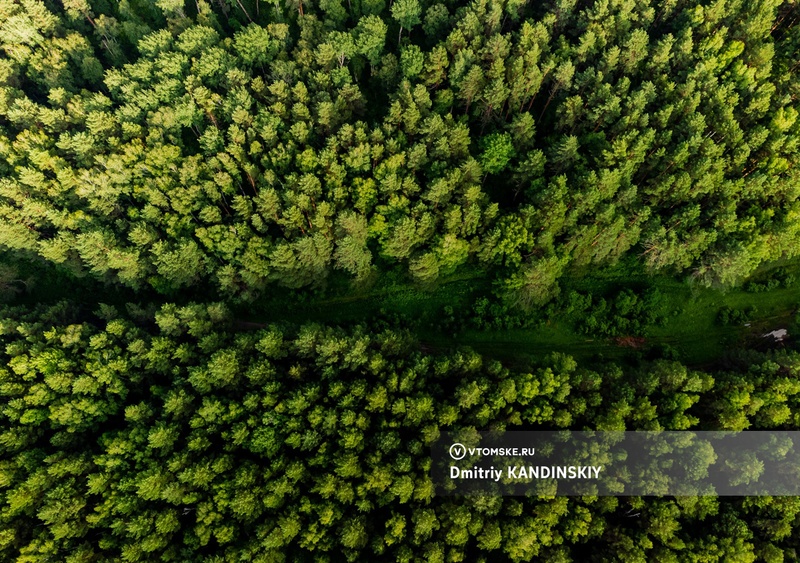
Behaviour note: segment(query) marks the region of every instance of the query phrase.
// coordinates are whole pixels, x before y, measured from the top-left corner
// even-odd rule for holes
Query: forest
[[[793,341],[765,342],[760,333],[781,327],[800,332],[800,112],[800,8],[795,0],[200,0],[0,0],[0,559],[22,563],[295,561],[500,562],[800,562],[800,499],[789,497],[441,497],[430,479],[430,443],[451,429],[732,430],[800,429],[800,354]]]
[[[583,561],[598,557],[604,561],[792,561],[799,550],[800,499],[791,497],[715,498],[550,497],[546,498],[436,497],[428,471],[431,460],[426,446],[442,429],[527,427],[614,430],[796,428],[800,423],[800,353],[745,353],[727,370],[710,374],[662,359],[628,370],[612,364],[597,370],[580,367],[572,358],[556,353],[531,372],[515,371],[466,349],[437,355],[423,353],[407,331],[332,328],[313,323],[294,328],[274,324],[246,331],[231,330],[232,314],[223,304],[164,305],[153,313],[103,306],[91,315],[61,303],[40,309],[5,307],[0,324],[4,368],[0,371],[3,504],[1,546],[8,559],[22,561],[351,561]]]

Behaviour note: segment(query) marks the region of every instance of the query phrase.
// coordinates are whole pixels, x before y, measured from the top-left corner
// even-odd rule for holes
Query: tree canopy
[[[426,283],[467,264],[487,269],[510,286],[555,262],[568,267],[611,263],[631,253],[652,269],[684,272],[705,285],[735,285],[765,261],[796,256],[798,230],[796,68],[797,47],[794,3],[776,2],[539,4],[475,1],[461,4],[330,2],[263,5],[259,2],[205,3],[160,2],[148,7],[138,3],[66,2],[62,10],[48,3],[2,2],[0,95],[0,247],[41,257],[70,269],[136,288],[151,287],[168,294],[199,283],[216,289],[218,297],[252,299],[272,283],[295,288],[319,285],[335,270],[361,281],[372,270],[399,267]],[[539,303],[554,291],[542,285],[538,296],[518,301]]]
[[[786,562],[800,558],[800,501],[792,498],[445,498],[434,494],[429,447],[441,432],[456,429],[710,430],[795,429],[800,425],[800,352],[737,350],[712,365],[695,366],[637,351],[634,360],[579,362],[567,353],[543,353],[528,363],[505,361],[431,338],[434,331],[467,327],[508,329],[551,322],[558,307],[580,337],[638,339],[673,312],[647,277],[665,274],[707,287],[730,288],[748,278],[748,291],[790,290],[792,274],[759,282],[765,264],[800,259],[799,107],[800,12],[794,0],[551,0],[292,0],[263,3],[258,0],[0,0],[0,559],[22,563],[290,561],[509,562],[533,561]],[[427,311],[431,331],[386,312],[340,323],[313,322],[317,313],[363,295],[385,279],[398,280],[400,300],[464,278],[487,289],[473,303],[456,297]],[[569,276],[620,263],[633,265],[641,276],[602,295],[568,285]],[[749,321],[752,311],[736,303],[714,311],[723,326]],[[304,301],[313,314],[257,315],[286,294],[286,309]]]
[[[800,504],[791,498],[715,499],[566,498],[438,497],[432,493],[429,446],[443,429],[470,428],[516,429],[559,428],[614,430],[793,428],[800,424],[800,355],[794,352],[743,357],[738,368],[711,374],[662,359],[630,371],[611,366],[597,371],[581,367],[568,356],[554,355],[533,372],[510,369],[466,349],[445,354],[425,354],[409,333],[361,326],[346,330],[311,324],[295,328],[272,325],[241,332],[224,304],[164,305],[153,314],[131,309],[133,316],[104,305],[92,316],[66,303],[45,309],[4,308],[0,322],[0,389],[1,513],[0,551],[7,560],[218,561],[247,558],[256,561],[352,560],[442,561],[609,560],[721,561],[792,557],[800,545],[792,529]]]

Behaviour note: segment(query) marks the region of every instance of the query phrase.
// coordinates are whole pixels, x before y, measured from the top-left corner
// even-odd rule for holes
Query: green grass
[[[344,283],[339,285],[337,280],[333,280],[334,287],[325,292],[320,292],[314,297],[285,290],[274,292],[243,312],[247,319],[270,322],[286,320],[304,320],[336,324],[369,321],[377,318],[400,315],[407,321],[418,321],[421,326],[436,321],[442,309],[446,306],[457,308],[470,307],[475,297],[490,291],[490,284],[484,272],[474,269],[459,271],[430,289],[410,283],[404,275],[393,271],[379,276],[366,287],[354,288]]]
[[[672,317],[665,327],[654,327],[650,330],[653,342],[671,344],[688,363],[705,363],[712,362],[734,348],[758,343],[765,333],[780,328],[792,329],[797,306],[800,301],[800,285],[759,293],[751,293],[738,289],[723,293],[715,290],[704,290],[692,291],[685,286],[672,288],[670,295],[675,302],[681,299],[684,305],[681,314]],[[745,309],[754,305],[759,310],[750,323],[722,326],[716,321],[719,310],[726,306],[735,309]]]
[[[446,305],[457,311],[469,310],[477,297],[491,293],[491,284],[482,271],[466,270],[429,289],[414,286],[398,274],[386,274],[370,287],[354,290],[341,287],[334,295],[298,302],[295,297],[278,296],[262,301],[249,319],[270,322],[278,320],[311,321],[339,324],[372,320],[380,317],[414,322],[422,344],[437,349],[468,346],[485,355],[511,362],[529,363],[553,352],[568,354],[583,362],[622,359],[638,352],[610,338],[592,338],[576,332],[570,319],[557,314],[543,326],[529,329],[442,331],[437,326]],[[797,307],[800,302],[800,282],[790,287],[759,293],[751,293],[739,288],[726,291],[691,286],[688,282],[668,276],[651,276],[630,262],[598,271],[573,273],[560,281],[564,292],[574,290],[607,296],[624,287],[640,288],[655,287],[664,295],[670,314],[664,326],[648,327],[644,348],[667,345],[675,350],[680,360],[690,365],[708,365],[724,358],[728,351],[747,345],[759,344],[763,333],[779,328],[792,328]],[[720,309],[726,306],[741,310],[755,305],[759,310],[747,327],[743,324],[722,326],[717,320]],[[780,265],[800,275],[800,261]],[[770,268],[764,268],[758,275],[763,275]]]

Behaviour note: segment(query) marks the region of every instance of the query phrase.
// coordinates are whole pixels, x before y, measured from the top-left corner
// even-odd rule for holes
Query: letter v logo
[[[462,460],[465,456],[467,451],[466,447],[462,444],[458,443],[455,443],[450,446],[449,453],[452,459],[457,460]]]

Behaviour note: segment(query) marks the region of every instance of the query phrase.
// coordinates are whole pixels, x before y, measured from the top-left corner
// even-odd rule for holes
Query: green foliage
[[[670,430],[693,428],[787,428],[800,424],[800,355],[793,353],[743,355],[738,368],[711,375],[663,360],[624,370],[616,366],[580,367],[569,356],[553,355],[534,371],[510,370],[467,349],[442,355],[423,354],[408,334],[360,326],[347,331],[308,324],[294,331],[273,326],[235,333],[224,305],[163,306],[144,326],[105,307],[106,320],[80,321],[86,315],[63,305],[53,309],[4,309],[0,321],[3,362],[0,390],[6,404],[0,413],[0,491],[3,559],[16,560],[33,553],[48,559],[65,552],[99,560],[164,561],[287,557],[300,562],[320,557],[399,560],[414,552],[436,556],[444,547],[458,559],[473,554],[511,561],[557,551],[561,560],[580,560],[587,546],[628,559],[632,545],[639,545],[644,558],[654,550],[673,558],[701,557],[708,542],[722,555],[761,550],[782,554],[797,548],[792,529],[800,504],[778,499],[686,499],[450,498],[433,496],[427,446],[445,428],[527,427]],[[635,531],[621,514],[634,510],[643,517]],[[731,547],[720,545],[720,537],[735,541]]]
[[[753,320],[755,317],[758,311],[755,306],[751,306],[745,309],[736,309],[726,306],[719,310],[717,317],[717,321],[723,326],[731,324],[738,325]]]
[[[476,299],[470,312],[458,320],[454,318],[444,325],[449,329],[470,326],[485,330],[505,330],[534,327],[541,331],[547,324],[561,321],[573,326],[575,333],[594,337],[647,336],[652,328],[664,326],[670,314],[676,315],[679,311],[670,311],[671,304],[665,295],[653,287],[640,292],[626,288],[605,296],[573,290],[558,297],[545,307],[531,311],[520,310],[516,305],[483,296]]]
[[[418,0],[395,0],[391,6],[391,15],[400,25],[400,34],[398,40],[402,34],[403,29],[409,30],[416,25],[421,24],[421,18],[422,8]]]
[[[510,307],[520,307],[524,310],[529,310],[537,306],[543,305],[559,294],[560,290],[557,281],[564,266],[564,261],[554,257],[535,260],[522,267],[520,271],[504,282],[503,290]]]
[[[494,133],[481,139],[481,147],[480,162],[483,170],[490,174],[497,174],[505,170],[509,162],[515,153],[511,135],[507,133]]]
[[[569,266],[612,264],[624,256],[638,256],[650,269],[685,272],[706,286],[730,286],[746,279],[765,261],[796,256],[798,196],[793,162],[798,158],[795,60],[800,46],[790,5],[732,3],[711,9],[695,2],[659,5],[647,2],[610,8],[601,3],[422,4],[416,0],[262,3],[249,0],[222,2],[70,2],[64,3],[4,2],[0,29],[0,175],[0,248],[32,253],[72,271],[132,287],[176,293],[190,286],[215,287],[219,298],[253,300],[270,286],[321,287],[334,269],[348,272],[358,284],[385,256],[415,279],[436,280],[456,262],[469,261],[501,278],[497,294],[518,293],[524,306],[543,304],[556,282],[539,272],[541,257],[559,256],[558,276]],[[356,210],[368,227],[356,237],[338,226],[342,215]],[[399,30],[398,44],[385,41],[390,28]],[[752,280],[752,291],[770,283]]]
[[[400,63],[403,76],[410,79],[414,78],[422,72],[424,63],[424,56],[421,50],[416,45],[410,45],[401,49],[400,56]]]
[[[663,295],[656,289],[651,289],[639,294],[630,289],[624,289],[608,299],[602,297],[593,299],[591,295],[582,295],[574,291],[569,295],[567,312],[577,318],[577,330],[584,334],[598,336],[643,336],[647,334],[647,327],[661,325],[666,322],[668,313]]]
[[[53,296],[84,288],[77,301],[122,287],[153,297],[167,293],[185,303],[148,307],[93,305],[94,317],[70,305],[5,309],[0,322],[0,558],[21,561],[359,561],[562,561],[598,558],[623,561],[786,561],[796,559],[799,504],[791,499],[443,499],[433,495],[424,451],[441,429],[454,427],[791,428],[798,426],[798,356],[790,352],[744,356],[716,374],[697,372],[671,361],[585,369],[566,356],[541,357],[536,370],[512,370],[468,350],[425,354],[408,334],[385,327],[415,316],[413,306],[384,312],[371,327],[240,326],[224,305],[186,305],[192,296],[252,303],[261,295],[306,288],[294,297],[317,312],[332,304],[317,299],[326,285],[355,282],[359,292],[382,275],[407,294],[429,291],[468,268],[496,288],[469,307],[469,295],[439,300],[425,318],[455,332],[470,322],[479,328],[514,329],[565,319],[584,336],[629,336],[659,331],[671,307],[658,291],[569,291],[562,275],[630,258],[655,272],[684,273],[703,287],[727,287],[742,282],[769,305],[789,294],[795,279],[779,269],[759,275],[761,263],[798,256],[798,86],[799,20],[792,2],[421,2],[414,0],[175,1],[0,1],[0,252],[0,299],[34,302],[33,283],[58,281]],[[738,292],[718,314],[730,332],[756,315]]]
[[[795,276],[782,266],[769,271],[766,276],[759,276],[755,279],[748,281],[744,286],[745,291],[753,293],[759,293],[773,290],[780,287],[788,288],[793,286],[796,280]]]

